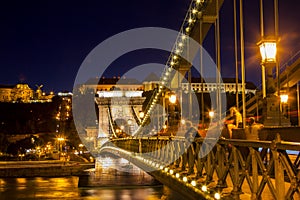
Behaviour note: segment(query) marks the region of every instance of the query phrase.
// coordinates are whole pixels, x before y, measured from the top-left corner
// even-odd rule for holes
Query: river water
[[[88,200],[92,200],[96,199],[103,200],[166,200],[168,199],[173,200],[180,200],[185,199],[176,192],[171,190],[165,186],[137,187],[78,187],[78,177],[68,177],[52,178],[37,177],[33,178],[0,178],[0,200],[10,200],[19,199],[23,200],[38,199],[70,199],[75,200],[79,199]]]

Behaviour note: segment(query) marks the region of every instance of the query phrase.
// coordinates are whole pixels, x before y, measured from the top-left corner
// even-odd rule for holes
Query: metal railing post
[[[258,187],[258,167],[256,157],[256,150],[254,148],[250,148],[251,157],[252,163],[252,177],[253,185],[251,195],[251,200],[255,200],[259,198],[257,197]]]
[[[275,140],[274,139],[274,144],[272,149],[272,153],[274,158],[275,174],[275,183],[277,194],[276,192],[277,200],[284,200],[285,198],[285,189],[284,174],[284,170],[282,165],[282,161],[281,161],[279,152],[277,151],[276,144],[281,142],[280,136],[281,135],[277,134]]]

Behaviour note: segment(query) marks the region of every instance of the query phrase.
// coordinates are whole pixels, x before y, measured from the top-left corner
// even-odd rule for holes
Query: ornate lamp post
[[[269,93],[269,95],[275,93],[275,85],[274,83],[272,70],[276,64],[277,43],[277,41],[273,39],[268,39],[270,40],[262,39],[258,44],[260,51],[262,59],[261,63],[262,69],[262,84],[263,98],[265,98]],[[266,74],[267,72],[267,76],[266,78]],[[267,85],[266,83],[267,80]]]
[[[275,24],[274,31],[275,29],[274,37],[265,37],[264,33],[263,0],[260,0],[260,19],[261,37],[261,41],[257,44],[259,47],[262,60],[261,59],[262,75],[262,87],[264,103],[263,110],[263,122],[264,126],[290,126],[290,122],[285,118],[283,116],[281,112],[280,105],[280,101],[279,94],[280,96],[279,75],[279,66],[277,60],[277,53],[278,31],[278,0],[274,0],[274,20]],[[276,65],[277,77],[277,86],[275,88],[275,82],[273,76],[273,70]],[[276,89],[277,87],[277,94],[275,96]]]

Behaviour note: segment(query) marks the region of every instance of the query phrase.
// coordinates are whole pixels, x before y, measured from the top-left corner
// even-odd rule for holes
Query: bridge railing
[[[276,199],[294,199],[299,197],[300,185],[300,171],[299,173],[300,159],[299,155],[289,155],[289,150],[292,151],[300,152],[300,143],[287,142],[281,141],[278,135],[274,141],[254,141],[234,139],[227,140],[221,138],[209,153],[204,153],[210,144],[209,139],[198,139],[190,141],[182,137],[162,137],[140,138],[126,138],[113,140],[112,144],[125,150],[136,153],[151,161],[159,164],[156,166],[165,166],[177,172],[196,178],[197,185],[205,185],[212,190],[217,190],[221,192],[230,190],[231,197],[238,200],[243,192],[249,192],[253,199],[260,199],[266,191]]]

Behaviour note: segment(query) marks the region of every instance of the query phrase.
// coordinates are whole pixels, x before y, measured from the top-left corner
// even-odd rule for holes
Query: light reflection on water
[[[132,187],[128,188],[120,187],[101,187],[95,187],[79,188],[77,187],[78,181],[78,177],[45,178],[39,177],[35,178],[0,178],[0,200],[12,199],[20,199],[24,200],[35,199],[68,199],[77,200],[75,199],[93,200],[97,199],[102,200],[148,200],[173,199],[180,200],[185,198],[164,186],[142,187]]]

